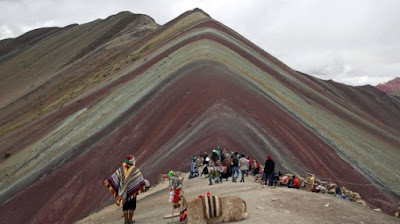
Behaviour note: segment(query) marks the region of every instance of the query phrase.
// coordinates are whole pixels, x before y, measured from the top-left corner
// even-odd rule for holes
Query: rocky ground
[[[198,178],[189,180],[184,180],[184,189],[187,199],[190,200],[200,195],[204,195],[207,191],[214,195],[231,195],[241,197],[247,202],[248,210],[250,216],[240,223],[332,223],[400,223],[399,219],[371,209],[356,203],[337,198],[327,194],[317,194],[299,190],[277,187],[273,188],[255,183],[252,177],[246,177],[246,183],[225,181],[221,184],[215,184],[209,187],[207,179]],[[140,195],[138,199],[137,209],[134,216],[135,223],[167,223],[171,221],[162,217],[172,213],[172,205],[168,202],[169,192],[168,182],[164,182],[159,185],[148,192]],[[110,205],[104,209],[77,222],[83,224],[106,223],[124,223],[121,208],[114,205]]]

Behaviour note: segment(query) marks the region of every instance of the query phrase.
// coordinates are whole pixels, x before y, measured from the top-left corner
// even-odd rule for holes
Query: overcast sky
[[[64,26],[74,23],[86,23],[99,18],[103,19],[113,14],[123,11],[146,14],[153,18],[161,25],[176,17],[185,11],[198,7],[205,11],[212,17],[233,29],[288,65],[295,69],[315,76],[325,80],[331,79],[335,81],[351,85],[377,84],[388,81],[400,75],[400,0],[394,0],[258,0],[148,0],[144,1],[134,0],[21,0],[0,0],[0,39],[18,36],[32,29],[50,26]]]

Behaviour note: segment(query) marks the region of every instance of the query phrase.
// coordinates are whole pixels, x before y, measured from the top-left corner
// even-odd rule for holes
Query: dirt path
[[[208,191],[215,195],[234,195],[242,198],[247,202],[248,210],[250,216],[246,219],[240,222],[252,224],[261,223],[372,223],[400,223],[399,219],[380,212],[375,211],[359,204],[334,197],[330,195],[311,193],[299,190],[278,187],[274,188],[267,187],[254,182],[252,177],[248,177],[245,183],[225,181],[221,184],[208,185],[208,179],[198,178],[184,181],[184,189],[187,199],[191,200],[199,195],[203,195]],[[171,220],[162,219],[164,215],[171,214],[172,210],[172,205],[168,203],[169,191],[168,183],[164,182],[149,192],[140,195],[138,199],[137,209],[134,216],[135,223],[166,223]],[[124,223],[123,221],[121,208],[115,205],[111,205],[103,210],[93,214],[78,222],[86,224],[97,223]]]

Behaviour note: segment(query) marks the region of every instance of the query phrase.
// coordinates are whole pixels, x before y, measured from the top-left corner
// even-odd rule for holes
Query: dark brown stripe
[[[216,205],[216,201],[215,196],[212,196],[212,202],[214,203],[212,203],[214,206],[213,212],[214,211],[213,217],[217,217],[216,210],[217,210],[215,206]]]
[[[210,198],[211,200],[210,196],[207,196],[209,208],[209,214],[208,212],[210,219],[212,216],[212,212],[211,205],[212,207],[211,202]]]

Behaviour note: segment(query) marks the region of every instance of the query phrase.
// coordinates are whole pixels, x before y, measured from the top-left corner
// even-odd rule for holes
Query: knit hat
[[[267,155],[267,158],[268,160],[272,160],[272,156],[271,155]]]
[[[127,155],[126,158],[128,160],[128,164],[131,165],[135,165],[135,157],[132,155]]]

